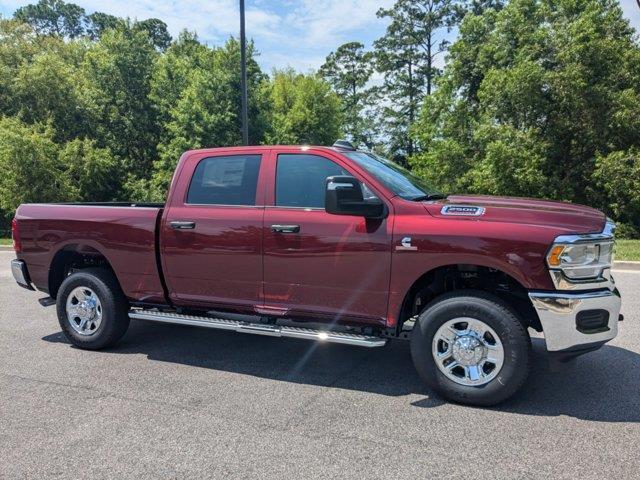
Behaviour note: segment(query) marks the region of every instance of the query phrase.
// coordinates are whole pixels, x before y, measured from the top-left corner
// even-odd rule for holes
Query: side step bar
[[[380,347],[386,345],[386,339],[379,337],[348,333],[319,330],[298,327],[251,323],[224,319],[153,311],[137,310],[130,310],[129,317],[133,319],[210,328],[277,337],[283,337],[314,340],[318,341],[368,347]]]

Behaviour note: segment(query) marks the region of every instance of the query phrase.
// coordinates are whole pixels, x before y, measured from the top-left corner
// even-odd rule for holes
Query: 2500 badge
[[[462,216],[480,216],[484,214],[485,210],[483,207],[476,206],[458,205],[445,205],[441,210],[441,215]]]

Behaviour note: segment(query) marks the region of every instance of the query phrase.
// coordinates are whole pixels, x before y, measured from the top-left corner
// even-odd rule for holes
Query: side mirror
[[[329,213],[337,215],[343,215],[362,216],[366,218],[377,219],[385,218],[386,211],[385,204],[377,198],[364,200],[360,182],[355,177],[345,176],[331,176],[326,179],[325,186],[325,210]]]

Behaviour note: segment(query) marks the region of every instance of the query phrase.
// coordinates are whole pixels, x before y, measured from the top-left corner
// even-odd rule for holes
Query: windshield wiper
[[[442,199],[446,199],[447,195],[439,193],[436,193],[432,194],[428,194],[414,197],[409,200],[416,201],[426,201]]]

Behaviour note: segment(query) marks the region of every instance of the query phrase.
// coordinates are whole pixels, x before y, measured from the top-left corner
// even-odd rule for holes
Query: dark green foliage
[[[180,155],[187,149],[240,145],[240,50],[238,41],[232,37],[221,47],[209,47],[199,41],[195,34],[184,31],[173,42],[163,21],[156,19],[132,21],[97,12],[85,16],[84,11],[60,0],[44,0],[39,3],[19,9],[14,20],[0,20],[0,167],[5,173],[0,182],[0,225],[4,226],[19,203],[29,201],[57,201],[162,200]],[[266,141],[332,143],[339,137],[342,129],[339,99],[326,82],[313,75],[275,73],[273,81],[259,68],[253,43],[249,42],[247,55],[250,131],[250,143],[258,144]]]
[[[150,98],[151,83],[154,67],[158,54],[145,32],[127,26],[106,31],[101,38],[88,49],[79,70],[82,84],[81,95],[91,116],[90,135],[97,140],[98,146],[109,148],[115,155],[123,160],[126,172],[142,177],[149,174],[153,162],[156,156],[156,148],[159,137],[159,130],[156,120],[156,113]]]
[[[74,52],[63,43],[54,45],[52,41],[51,49],[42,51],[33,57],[30,62],[23,63],[17,70],[11,86],[12,100],[15,104],[15,115],[27,124],[48,123],[52,126],[55,139],[62,142],[88,133],[89,112],[87,106],[78,89],[77,65],[73,65],[84,55],[84,49]],[[65,52],[69,57],[64,58]]]
[[[85,10],[77,5],[59,0],[39,0],[38,4],[31,4],[17,9],[15,13],[15,18],[31,25],[36,33],[44,35],[56,35],[71,38],[76,38],[84,33],[83,21],[84,23]]]
[[[222,48],[210,49],[198,43],[194,36],[184,32],[158,61],[153,75],[151,97],[154,101],[160,118],[161,137],[158,148],[160,157],[154,164],[153,181],[149,190],[152,199],[160,199],[165,193],[180,155],[186,150],[194,148],[241,145],[240,93],[240,75],[238,66],[240,61],[239,41],[230,38]],[[247,51],[248,55],[247,72],[249,97],[250,143],[260,143],[264,138],[269,101],[265,96],[262,85],[267,79],[255,61],[253,44],[249,43]]]
[[[640,238],[640,147],[633,147],[626,151],[615,151],[606,156],[598,155],[596,159],[596,166],[593,183],[594,187],[593,194],[596,198],[595,205],[603,209],[610,215],[619,221],[619,233],[623,236],[634,238]]]
[[[134,28],[146,32],[153,45],[158,49],[162,51],[166,50],[170,45],[172,39],[168,31],[166,23],[155,18],[145,20],[134,23]]]
[[[620,223],[622,234],[640,237],[640,48],[636,33],[623,18],[617,0],[399,0],[391,8],[377,13],[389,26],[370,52],[360,42],[348,42],[329,55],[318,73],[301,74],[292,70],[274,71],[270,78],[259,68],[251,41],[248,50],[250,142],[331,144],[345,133],[352,141],[409,165],[444,191],[547,197],[575,201],[601,208]],[[18,9],[13,20],[0,20],[0,179],[0,229],[20,202],[68,200],[162,200],[180,155],[186,149],[240,144],[239,44],[234,38],[214,48],[201,43],[194,33],[182,32],[174,41],[160,19],[133,21],[98,12],[87,15],[80,6],[60,0],[42,0]],[[460,33],[453,46],[442,40],[445,33],[460,22]]]
[[[341,136],[342,130],[340,98],[331,90],[330,85],[316,76],[299,74],[288,68],[288,70],[274,72],[272,82],[267,87],[272,109],[269,132],[266,137],[267,143],[282,144],[296,144],[331,145]]]
[[[121,183],[119,177],[119,166],[118,162],[108,149],[96,147],[96,141],[77,138],[59,147],[58,166],[63,170],[65,178],[69,185],[69,194],[74,200],[90,202],[101,201],[110,201],[119,197],[119,190]]]
[[[64,169],[58,165],[58,145],[53,141],[51,130],[41,125],[32,126],[26,125],[15,118],[2,118],[0,122],[0,176],[0,209],[5,212],[12,212],[20,203],[29,202],[63,201],[72,199],[68,188],[69,184],[68,178],[64,174]]]
[[[434,87],[434,82],[440,72],[436,63],[436,58],[444,53],[449,43],[438,34],[451,28],[460,14],[456,0],[397,0],[392,8],[379,10],[378,17],[390,19],[385,35],[375,42],[377,65],[378,70],[384,74],[383,91],[387,100],[383,109],[383,121],[390,138],[389,150],[399,157],[411,156],[415,150],[414,140],[409,134],[410,127],[414,124],[421,104],[425,95],[431,95]]]
[[[125,22],[121,18],[100,12],[94,12],[86,17],[87,26],[86,29],[86,33],[89,38],[93,40],[98,40],[105,31],[123,26]]]
[[[63,2],[65,0],[39,0],[37,4],[32,4],[18,8],[14,14],[14,18],[31,26],[38,35],[56,36],[71,39],[86,35],[92,40],[98,40],[106,30],[121,28],[128,25],[136,30],[144,31],[157,49],[164,50],[171,44],[171,37],[168,31],[166,23],[159,19],[154,18],[133,22],[100,12],[95,12],[89,15],[85,15],[85,10],[76,4]]]
[[[480,15],[467,15],[460,28],[460,37],[449,50],[449,61],[435,93],[426,99],[412,135],[423,151],[410,159],[414,169],[446,191],[549,197],[597,206],[627,225],[626,232],[638,231],[639,214],[638,151],[640,144],[640,47],[617,2],[613,0],[513,0],[498,12],[489,8]]]
[[[320,75],[329,82],[342,101],[342,111],[344,116],[345,132],[350,140],[356,145],[360,144],[372,148],[375,142],[376,130],[375,120],[372,114],[376,104],[378,89],[368,84],[374,71],[373,58],[373,53],[365,51],[363,43],[351,42],[342,45],[328,56],[319,71]]]

